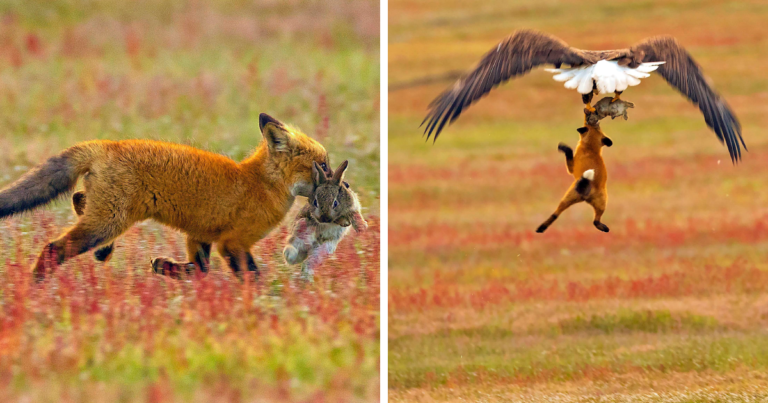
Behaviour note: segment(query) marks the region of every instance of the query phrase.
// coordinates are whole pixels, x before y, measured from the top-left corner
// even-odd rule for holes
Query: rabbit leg
[[[331,242],[326,242],[313,249],[305,262],[302,266],[301,277],[305,280],[311,281],[314,275],[314,269],[320,265],[327,257],[335,251],[336,244]]]
[[[286,263],[290,265],[299,263],[304,261],[308,258],[308,253],[314,240],[314,236],[310,236],[310,232],[308,228],[306,219],[302,218],[295,222],[292,234],[287,240],[287,242],[283,250],[283,255]]]

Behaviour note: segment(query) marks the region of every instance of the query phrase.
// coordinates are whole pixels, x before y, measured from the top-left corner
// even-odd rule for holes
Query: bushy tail
[[[586,197],[589,193],[591,189],[591,183],[594,178],[594,169],[589,169],[584,172],[581,179],[578,180],[576,184],[575,189],[581,196]]]
[[[15,182],[0,190],[0,219],[24,212],[46,204],[75,187],[78,177],[87,172],[94,157],[102,148],[99,144],[91,142],[75,146],[65,150],[60,154],[51,158],[29,171]]]

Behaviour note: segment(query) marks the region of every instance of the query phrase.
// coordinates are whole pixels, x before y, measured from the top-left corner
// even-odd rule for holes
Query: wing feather
[[[664,61],[665,63],[658,66],[657,72],[671,85],[684,95],[693,103],[698,106],[704,116],[706,124],[714,131],[720,141],[727,146],[732,162],[737,163],[741,158],[741,146],[747,149],[741,134],[741,125],[731,109],[726,102],[707,82],[700,67],[686,50],[673,37],[653,37],[647,39],[631,48],[631,54],[636,55],[641,55],[643,59],[636,62],[655,62]]]
[[[557,66],[562,64],[579,65],[586,62],[581,51],[570,47],[563,41],[553,36],[530,30],[521,30],[506,38],[484,56],[475,68],[457,81],[429,104],[429,111],[422,124],[426,123],[425,132],[428,138],[433,134],[437,138],[445,125],[452,122],[468,107],[500,84],[514,77],[525,74],[535,67],[544,64],[553,64]]]

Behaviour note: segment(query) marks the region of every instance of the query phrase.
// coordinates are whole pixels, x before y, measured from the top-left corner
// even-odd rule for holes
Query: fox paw
[[[562,143],[562,142],[558,144],[558,151],[559,151],[567,155],[573,156],[573,151],[571,147],[570,147],[564,143]]]
[[[114,243],[109,245],[101,248],[95,251],[94,254],[95,259],[102,262],[106,262],[110,260],[112,256],[114,247]]]
[[[609,227],[599,221],[594,221],[594,226],[599,230],[603,232],[609,232]]]
[[[182,279],[184,275],[191,275],[194,271],[194,264],[189,263],[185,264],[176,263],[173,259],[162,257],[158,257],[151,260],[151,266],[154,273],[166,276],[178,280]]]

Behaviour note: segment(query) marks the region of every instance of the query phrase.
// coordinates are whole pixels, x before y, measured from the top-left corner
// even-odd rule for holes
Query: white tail
[[[594,179],[594,169],[585,170],[582,176],[583,178],[588,180],[591,181]]]
[[[636,68],[630,68],[626,66],[619,66],[617,61],[610,61],[602,60],[594,64],[574,68],[544,69],[549,72],[558,73],[553,77],[556,81],[565,82],[565,87],[569,89],[576,89],[579,93],[586,94],[590,93],[593,88],[593,81],[597,84],[599,94],[610,93],[616,91],[624,91],[630,86],[634,86],[640,84],[640,79],[649,77],[651,72],[655,71],[664,61],[658,62],[642,63]]]

